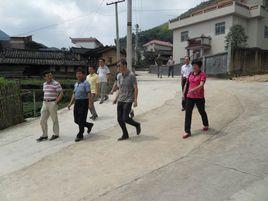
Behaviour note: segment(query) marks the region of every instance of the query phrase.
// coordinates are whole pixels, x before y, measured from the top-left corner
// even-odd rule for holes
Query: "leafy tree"
[[[230,30],[226,37],[225,42],[227,47],[229,47],[230,44],[232,48],[235,49],[239,47],[243,47],[247,46],[247,41],[248,37],[245,33],[245,29],[240,25],[233,25],[230,29]]]

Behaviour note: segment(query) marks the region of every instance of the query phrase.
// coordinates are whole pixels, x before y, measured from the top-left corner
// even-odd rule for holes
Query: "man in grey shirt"
[[[119,72],[120,70],[120,72],[117,77],[118,82],[117,86],[119,91],[114,103],[115,105],[117,102],[117,114],[118,122],[121,128],[123,133],[122,137],[118,139],[120,141],[125,140],[129,138],[129,135],[126,127],[126,123],[135,127],[136,127],[137,134],[138,136],[141,132],[141,128],[140,123],[137,122],[132,119],[129,114],[130,114],[132,106],[133,103],[136,108],[138,104],[137,105],[138,90],[137,81],[135,75],[127,69],[127,62],[123,59],[118,62]]]

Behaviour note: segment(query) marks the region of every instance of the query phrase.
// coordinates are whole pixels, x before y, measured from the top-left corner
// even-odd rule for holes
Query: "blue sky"
[[[115,33],[115,27],[114,6],[105,6],[111,0],[0,0],[0,29],[4,31],[11,36],[26,35],[32,35],[35,41],[43,43],[48,46],[59,47],[68,47],[72,46],[69,37],[88,37],[92,36],[97,38],[106,45],[110,45],[114,43]],[[148,29],[163,23],[177,16],[188,9],[202,2],[201,0],[133,0],[133,24],[139,23],[142,30]],[[120,36],[126,35],[126,3],[121,3],[119,7]]]

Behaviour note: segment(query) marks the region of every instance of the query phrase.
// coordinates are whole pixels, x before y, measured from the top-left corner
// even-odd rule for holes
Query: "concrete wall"
[[[221,53],[223,54],[212,55],[214,56],[205,57],[205,61],[204,70],[208,75],[226,75],[227,73],[227,58],[228,54],[226,53]]]
[[[181,32],[188,31],[189,31],[189,38],[200,37],[202,34],[206,36],[210,36],[212,37],[211,44],[211,49],[204,52],[206,56],[207,55],[211,55],[223,52],[225,51],[225,37],[233,23],[233,17],[231,16],[225,16],[227,17],[223,17],[204,22],[186,27],[181,28],[179,29],[175,29],[173,35],[173,51],[174,59],[177,63],[181,60],[179,59],[185,57],[187,53],[188,52],[184,49],[187,45],[187,41],[183,42],[181,42]],[[215,23],[225,22],[225,34],[217,35],[215,35]]]
[[[81,47],[90,49],[94,49],[97,48],[97,44],[94,42],[78,42],[74,45],[77,45],[75,46],[81,48]]]

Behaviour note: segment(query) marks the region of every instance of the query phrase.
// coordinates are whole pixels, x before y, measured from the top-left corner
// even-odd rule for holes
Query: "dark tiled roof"
[[[46,65],[67,66],[73,66],[86,65],[86,61],[79,61],[74,58],[70,53],[68,53],[61,51],[49,51],[27,50],[2,50],[4,51],[0,51],[0,64],[11,64],[32,65]]]
[[[96,49],[80,48],[72,47],[70,50],[70,52],[78,54],[85,54],[91,56],[92,56],[104,53],[105,52],[111,50],[116,50],[116,47],[114,46],[101,46],[103,47],[94,48]],[[120,53],[125,54],[125,51],[123,50],[120,51],[122,52]]]

